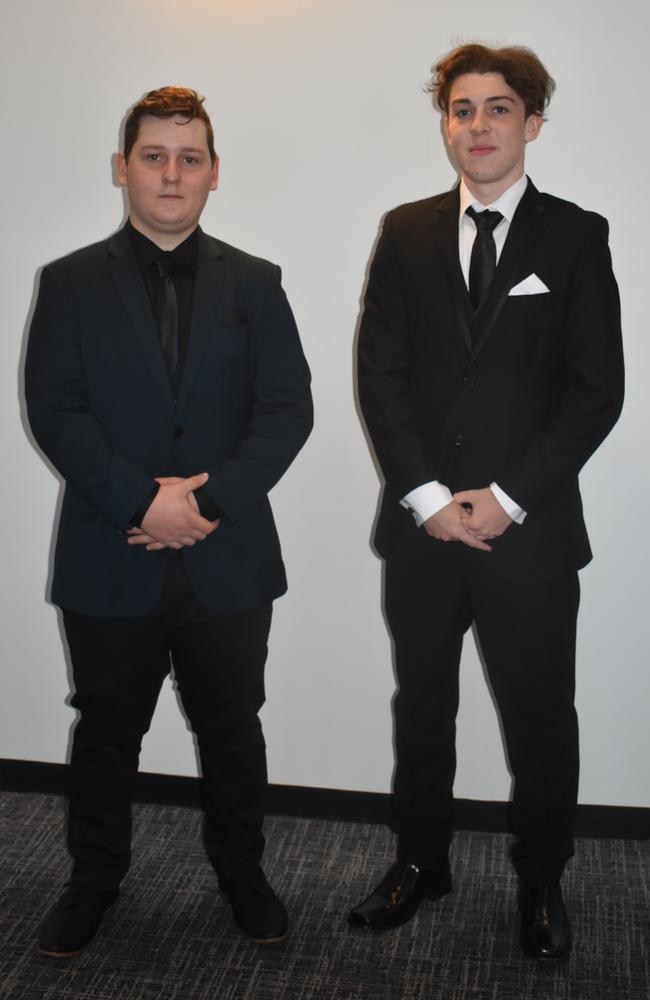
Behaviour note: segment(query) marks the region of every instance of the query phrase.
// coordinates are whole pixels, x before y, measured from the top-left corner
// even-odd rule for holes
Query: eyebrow
[[[497,95],[486,99],[485,103],[495,102],[508,101],[514,104],[515,102],[513,98],[507,95]],[[463,104],[471,104],[474,102],[469,98],[457,98],[451,102],[453,106]]]
[[[165,151],[169,148],[167,146],[156,144],[147,144],[140,147],[143,151]],[[207,154],[207,151],[200,148],[186,146],[177,151],[182,153],[203,154]]]

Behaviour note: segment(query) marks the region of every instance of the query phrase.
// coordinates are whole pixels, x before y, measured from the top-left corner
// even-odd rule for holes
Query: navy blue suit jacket
[[[174,400],[148,296],[125,230],[105,241],[86,248],[44,267],[29,339],[26,368],[26,394],[31,427],[38,443],[66,482],[55,555],[52,600],[59,605],[83,613],[102,616],[139,616],[152,609],[161,594],[167,554],[127,544],[126,535],[131,519],[152,489],[152,477],[209,473],[206,489],[225,514],[218,529],[203,541],[182,551],[197,598],[208,608],[228,610],[259,607],[283,593],[287,584],[268,494],[300,449],[312,428],[310,377],[291,311],[281,286],[279,267],[200,233],[189,344],[178,399]]]

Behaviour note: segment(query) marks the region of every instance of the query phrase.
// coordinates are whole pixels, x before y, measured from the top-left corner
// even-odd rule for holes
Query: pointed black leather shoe
[[[450,871],[447,860],[434,870],[422,870],[415,865],[404,861],[397,861],[389,870],[384,878],[370,896],[353,909],[348,916],[348,922],[354,926],[380,930],[394,928],[411,919],[424,899],[437,900],[450,892],[452,887]]]
[[[289,929],[288,917],[285,907],[268,883],[261,868],[257,867],[241,878],[230,880],[219,879],[220,888],[230,903],[235,921],[243,932],[258,944],[275,944],[285,939]]]
[[[540,961],[559,961],[569,956],[572,940],[571,928],[565,908],[559,883],[540,883],[533,885],[522,885],[519,891],[519,906],[521,917],[520,944],[527,956]]]
[[[49,957],[62,958],[76,956],[95,936],[107,909],[115,903],[120,892],[116,889],[111,891],[99,891],[80,882],[72,881],[65,888],[61,896],[44,921],[39,935],[38,948],[40,954]]]

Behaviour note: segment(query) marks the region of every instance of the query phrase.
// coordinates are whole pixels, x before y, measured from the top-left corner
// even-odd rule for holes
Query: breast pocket
[[[535,294],[508,296],[504,306],[504,317],[523,324],[528,328],[536,329],[561,315],[562,301],[562,295],[553,291]]]
[[[250,353],[251,339],[251,332],[248,323],[234,325],[220,325],[209,333],[207,347],[209,356],[235,359],[245,357]]]
[[[516,296],[508,296],[500,318],[500,326],[503,333],[503,341],[510,356],[528,362],[538,362],[543,355],[553,355],[561,347],[564,338],[563,325],[564,308],[562,295],[554,292]]]

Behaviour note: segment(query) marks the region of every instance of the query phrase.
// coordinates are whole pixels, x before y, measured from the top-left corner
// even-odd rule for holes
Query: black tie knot
[[[170,256],[166,256],[156,260],[155,263],[158,275],[162,279],[164,279],[172,277],[176,271],[178,262],[177,258]]]
[[[497,211],[486,210],[478,212],[470,206],[466,209],[466,214],[470,216],[476,224],[477,230],[492,233],[503,217],[501,213]]]

